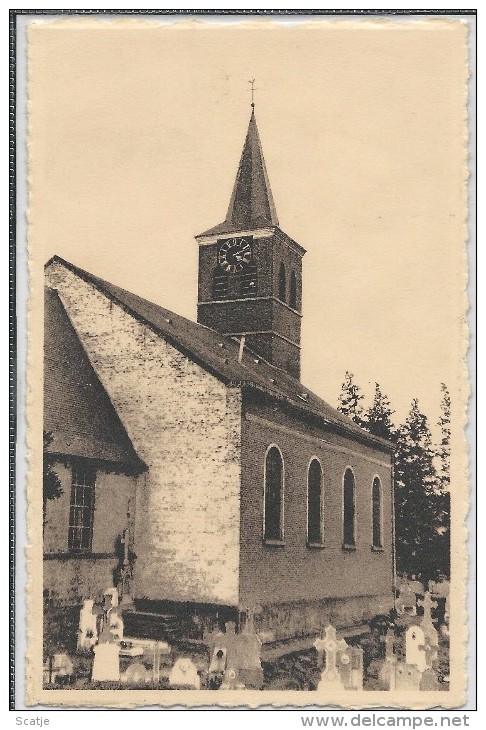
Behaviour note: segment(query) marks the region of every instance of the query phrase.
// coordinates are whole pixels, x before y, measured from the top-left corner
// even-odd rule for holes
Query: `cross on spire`
[[[248,81],[248,82],[251,86],[252,87],[248,90],[251,91],[251,107],[254,108],[255,106],[254,97],[254,93],[256,90],[254,86],[255,80],[256,79],[253,79]]]

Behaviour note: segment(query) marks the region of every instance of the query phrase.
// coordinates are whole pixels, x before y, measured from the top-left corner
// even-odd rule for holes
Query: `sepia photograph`
[[[61,707],[216,706],[222,707],[457,708],[465,704],[467,682],[467,518],[470,484],[466,434],[468,399],[468,99],[470,24],[465,17],[167,17],[120,14],[108,16],[41,16],[26,23],[27,91],[28,398],[27,704]]]

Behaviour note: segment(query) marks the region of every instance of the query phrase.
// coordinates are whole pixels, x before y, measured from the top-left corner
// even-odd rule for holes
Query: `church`
[[[216,623],[255,613],[255,626],[264,645],[309,646],[328,621],[351,634],[372,617],[389,611],[394,601],[393,445],[366,432],[310,391],[300,380],[303,247],[280,229],[252,104],[251,117],[225,221],[196,236],[199,252],[198,305],[197,324],[55,256],[46,264],[44,402],[45,468],[57,475],[62,495],[44,502],[44,594],[72,607],[103,593],[114,582],[124,554],[126,580],[120,588],[131,632],[159,630],[167,635],[201,636]]]

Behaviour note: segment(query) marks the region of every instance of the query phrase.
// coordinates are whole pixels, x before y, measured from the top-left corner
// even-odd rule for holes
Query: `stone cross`
[[[424,595],[423,599],[419,601],[419,605],[423,605],[424,613],[421,623],[421,626],[428,641],[432,646],[438,646],[438,633],[433,624],[431,613],[432,609],[437,603],[437,601],[432,599],[430,592],[427,591]]]
[[[318,691],[333,689],[345,689],[339,673],[337,665],[337,653],[348,648],[344,639],[337,640],[336,630],[332,625],[328,625],[325,630],[325,635],[323,639],[317,639],[314,645],[320,654],[325,651],[325,668],[321,675],[321,679],[317,687]]]

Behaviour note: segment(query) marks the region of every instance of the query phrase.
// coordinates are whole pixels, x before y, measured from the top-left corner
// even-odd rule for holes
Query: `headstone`
[[[420,688],[420,684],[422,673],[415,664],[401,663],[402,662],[395,664],[395,690],[400,691],[418,691]]]
[[[91,678],[93,682],[116,681],[120,681],[119,658],[120,646],[113,642],[107,641],[99,644],[93,647],[94,657]]]
[[[97,621],[97,617],[93,610],[94,606],[94,600],[90,599],[86,599],[83,603],[83,607],[81,608],[77,640],[77,649],[89,649],[96,644],[98,640]]]
[[[117,607],[119,602],[118,589],[115,587],[110,587],[104,591],[103,597],[104,599],[104,604],[105,610],[109,610],[109,609]]]
[[[128,684],[145,684],[151,681],[151,674],[145,667],[141,662],[134,662],[127,667],[126,671],[122,674],[121,679],[122,682]]]
[[[195,689],[200,689],[200,677],[197,671],[197,668],[189,657],[180,657],[175,663],[172,668],[169,675],[169,684],[172,686],[178,686],[189,687]]]
[[[124,623],[121,614],[118,608],[114,608],[109,611],[108,616],[108,620],[110,631],[116,641],[123,641]]]
[[[436,691],[440,690],[440,684],[438,680],[436,671],[432,668],[427,668],[423,673],[420,682],[420,691]]]
[[[399,615],[416,615],[416,593],[410,586],[408,582],[400,585],[400,594],[396,600],[396,610]]]
[[[318,652],[325,653],[325,668],[322,673],[317,689],[319,691],[343,690],[344,686],[337,665],[337,656],[338,652],[347,648],[347,643],[343,640],[337,640],[336,635],[336,630],[332,625],[328,625],[325,630],[325,635],[323,639],[317,639],[314,645]]]
[[[227,688],[228,683],[232,686],[241,685],[254,689],[260,689],[263,685],[263,670],[261,664],[261,650],[262,644],[254,628],[252,616],[246,623],[242,633],[236,634],[236,626],[234,622],[226,622],[225,627],[225,632],[218,631],[206,633],[204,637],[210,648],[210,654],[211,658],[209,667],[210,683],[215,686],[219,681],[218,677],[223,673],[221,677],[221,689]],[[229,674],[235,672],[234,680],[228,681]]]
[[[363,651],[360,647],[348,646],[346,648],[338,652],[336,658],[336,664],[345,690],[363,690]]]
[[[433,623],[431,614],[432,608],[438,603],[431,598],[430,592],[426,592],[423,599],[419,601],[419,605],[423,605],[424,613],[421,623],[421,627],[428,642],[433,646],[438,646],[438,633]]]
[[[384,638],[385,646],[385,656],[383,664],[379,672],[378,677],[381,685],[384,690],[393,690],[395,682],[395,666],[397,662],[397,658],[394,652],[395,639],[393,631],[389,630]]]
[[[57,653],[52,656],[51,675],[51,682],[55,683],[60,678],[66,678],[74,674],[74,669],[73,663],[67,653]]]
[[[239,672],[233,668],[230,668],[225,671],[224,679],[220,687],[221,690],[241,690],[246,688],[242,682],[239,676]]]
[[[263,669],[261,663],[261,655],[262,643],[256,632],[254,624],[254,617],[262,611],[261,606],[256,606],[251,609],[246,609],[247,616],[245,625],[242,632],[237,635],[237,641],[236,645],[237,653],[236,662],[240,683],[249,688],[256,689],[261,689],[263,685]]]
[[[426,655],[424,650],[425,638],[424,632],[420,626],[410,626],[406,632],[405,640],[406,662],[409,665],[415,665],[421,673],[427,668]]]

